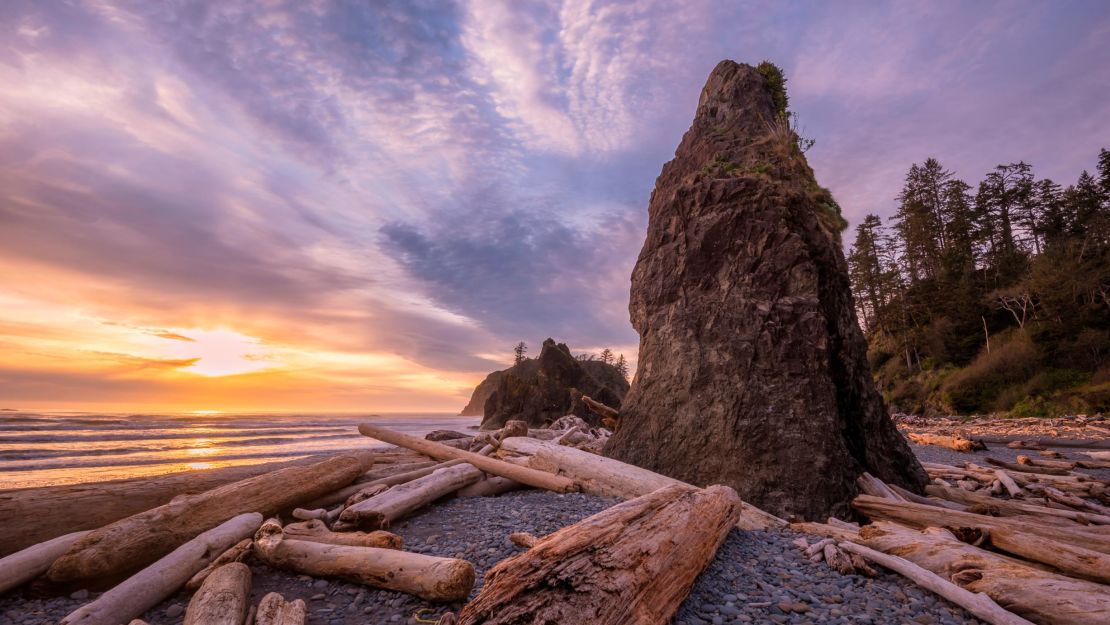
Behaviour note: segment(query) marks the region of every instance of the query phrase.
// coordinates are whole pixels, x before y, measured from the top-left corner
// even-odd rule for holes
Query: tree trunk
[[[214,571],[221,566],[235,562],[240,562],[250,553],[252,542],[252,538],[246,538],[230,548],[219,556],[207,566],[189,579],[185,586],[187,590],[194,591],[200,587],[208,576]]]
[[[491,476],[465,487],[459,490],[456,495],[463,498],[470,497],[488,497],[502,494],[523,488],[525,487],[517,481],[506,478],[497,476]]]
[[[858,476],[865,471],[917,493],[929,481],[906,441],[894,426],[872,378],[864,339],[856,315],[833,201],[823,194],[804,158],[792,145],[767,149],[784,141],[772,132],[782,120],[766,79],[753,67],[723,60],[711,73],[701,94],[694,122],[658,178],[649,204],[647,236],[633,272],[629,308],[633,326],[640,335],[639,362],[634,381],[620,408],[620,427],[605,446],[605,455],[696,485],[727,484],[745,501],[778,517],[815,520],[848,515]],[[776,172],[772,177],[750,173],[761,167]]]
[[[0,559],[0,595],[38,577],[48,570],[52,563],[63,554],[79,539],[90,532],[81,531],[64,535],[30,547]],[[9,520],[5,519],[5,525]]]
[[[1009,557],[993,553],[961,542],[946,529],[930,528],[920,532],[891,523],[879,522],[861,529],[861,541],[865,546],[906,559],[970,591],[985,593],[1004,608],[1034,622],[1061,625],[1099,625],[1110,621],[1110,590],[1106,586],[1072,578],[1036,568]]]
[[[665,486],[686,485],[678,480],[623,462],[550,442],[530,438],[514,437],[503,441],[499,453],[507,452],[525,455],[527,464],[532,468],[559,474],[572,478],[585,493],[629,499],[647,494]],[[785,526],[786,522],[744,502],[742,507],[739,525],[742,529],[762,529]]]
[[[242,625],[247,615],[250,605],[251,573],[248,566],[239,562],[233,562],[221,566],[208,576],[199,589],[192,597],[185,614],[184,625]]]
[[[402,550],[404,540],[398,535],[385,531],[359,532],[331,532],[322,521],[316,520],[285,525],[284,534],[286,538],[327,544]]]
[[[358,429],[363,435],[406,448],[442,460],[462,459],[484,472],[509,478],[530,486],[556,492],[571,492],[577,489],[572,480],[504,462],[475,453],[452,448],[436,443],[369,424],[361,424]]]
[[[342,523],[368,530],[386,529],[396,520],[446,495],[483,479],[483,472],[469,464],[464,464],[438,470],[429,475],[389,489],[377,495],[348,507],[341,513],[339,518]]]
[[[99,596],[96,600],[77,609],[62,620],[61,625],[118,625],[139,617],[145,612],[181,588],[189,578],[232,545],[255,532],[262,522],[262,516],[256,512],[239,515],[195,537],[133,576]]]
[[[168,504],[121,520],[92,532],[78,541],[51,566],[46,576],[50,583],[62,587],[78,585],[91,588],[103,588],[148,564],[199,534],[240,513],[253,512],[272,514],[341,487],[356,478],[366,467],[357,456],[338,456],[307,466],[290,467],[223,486],[204,493],[176,498]]]
[[[264,596],[260,602],[253,625],[303,625],[306,617],[306,607],[303,600],[297,599],[291,602],[286,601],[280,593],[272,592]]]
[[[739,516],[740,500],[729,487],[713,486],[703,490],[684,485],[670,486],[617,505],[538,540],[529,550],[502,561],[486,573],[484,586],[478,596],[460,611],[459,625],[538,623],[587,623],[599,625],[667,625],[705,566],[709,563]]]
[[[259,559],[271,566],[316,577],[332,577],[373,587],[404,592],[433,602],[453,602],[465,599],[475,583],[475,573],[472,565],[465,560],[436,557],[390,549],[327,544],[284,538],[280,523],[271,519],[264,524],[255,537],[255,552]]]
[[[311,465],[335,456],[330,454],[277,462],[174,473],[160,476],[133,478],[90,483],[9,490],[0,490],[0,519],[4,519],[5,532],[0,533],[0,557],[24,548],[75,531],[100,528],[123,518],[163,505],[177,496],[204,492],[220,486],[289,467]],[[368,450],[343,454],[356,456],[368,464],[392,455],[382,450]],[[73,510],[80,510],[81,514],[73,514]]]

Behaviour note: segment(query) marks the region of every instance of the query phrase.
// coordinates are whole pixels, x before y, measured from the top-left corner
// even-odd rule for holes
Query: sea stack
[[[902,436],[898,433],[873,382],[866,356],[866,343],[857,322],[840,235],[844,223],[830,192],[819,186],[788,123],[787,100],[781,72],[768,62],[757,68],[725,60],[712,71],[701,94],[694,122],[660,175],[650,201],[647,237],[632,275],[630,318],[640,337],[638,371],[621,408],[621,427],[606,447],[605,454],[697,485],[728,484],[750,503],[785,518],[824,519],[831,515],[848,518],[858,476],[866,471],[884,480],[919,492],[928,479]]]

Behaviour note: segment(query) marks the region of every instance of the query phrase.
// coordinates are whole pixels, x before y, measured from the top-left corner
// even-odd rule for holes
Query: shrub
[[[1036,372],[1039,360],[1037,349],[1024,331],[1013,330],[998,335],[992,342],[992,350],[988,352],[984,350],[965,368],[953,374],[946,379],[942,389],[945,399],[959,413],[985,412],[997,408],[996,401],[1001,393],[1009,387],[1025,384]]]

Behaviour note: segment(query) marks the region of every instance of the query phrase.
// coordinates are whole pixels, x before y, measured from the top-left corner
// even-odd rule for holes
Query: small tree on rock
[[[519,364],[525,360],[525,354],[527,350],[527,346],[525,342],[521,341],[514,348],[514,365]]]
[[[613,364],[614,358],[612,351],[608,348],[604,348],[600,354],[600,360],[606,364]]]
[[[615,362],[615,366],[618,372],[627,380],[629,374],[629,370],[627,362],[623,354],[620,354]]]

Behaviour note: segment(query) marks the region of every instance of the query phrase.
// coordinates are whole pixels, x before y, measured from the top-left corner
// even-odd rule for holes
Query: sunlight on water
[[[344,415],[226,414],[215,411],[197,411],[186,413],[150,415],[10,412],[0,413],[0,489],[89,482],[288,460],[303,456],[380,446],[378,441],[359,435],[357,424],[368,421],[419,436],[436,429],[465,430],[478,424],[479,418],[440,414]]]

